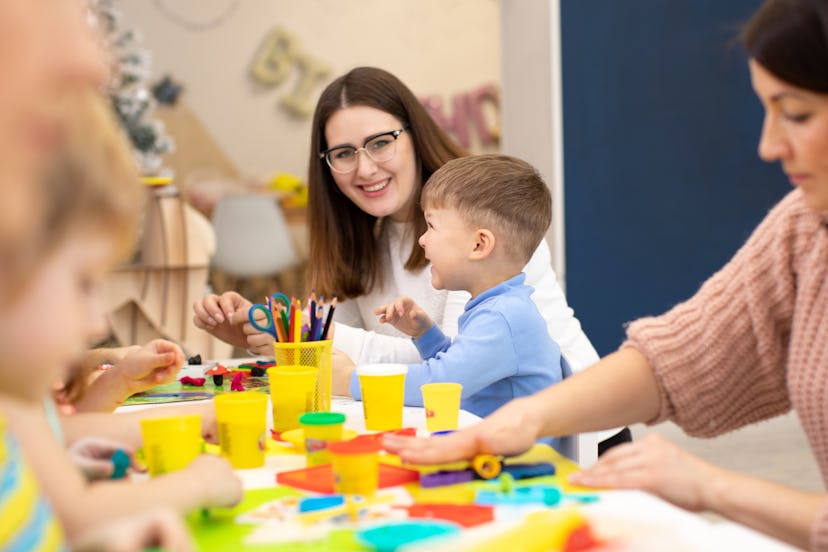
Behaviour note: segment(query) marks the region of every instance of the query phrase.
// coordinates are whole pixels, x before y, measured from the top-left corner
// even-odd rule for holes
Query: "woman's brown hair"
[[[749,56],[778,78],[795,86],[820,93],[828,93],[828,4],[823,0],[767,0],[751,18],[741,33],[742,42]]]
[[[370,292],[383,278],[383,267],[376,235],[377,218],[363,211],[338,190],[328,166],[318,155],[326,149],[325,127],[330,117],[341,108],[357,105],[372,107],[392,115],[404,125],[413,143],[419,178],[419,191],[434,171],[450,160],[466,155],[465,151],[452,141],[434,122],[412,92],[396,77],[384,70],[370,67],[360,67],[350,71],[329,84],[319,98],[313,120],[309,169],[309,219],[311,271],[310,278],[313,289],[319,294],[344,298],[353,298]],[[423,250],[415,240],[405,266],[406,270],[418,270],[428,265]],[[426,230],[420,202],[415,201],[411,218],[416,237]]]

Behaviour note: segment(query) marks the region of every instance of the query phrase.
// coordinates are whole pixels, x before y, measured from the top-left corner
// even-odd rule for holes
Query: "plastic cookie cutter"
[[[481,489],[476,492],[475,499],[475,504],[482,505],[517,505],[540,504],[547,506],[557,506],[561,501],[563,494],[560,488],[555,485],[535,485],[515,486],[513,477],[507,473],[501,475],[496,489]]]
[[[312,524],[338,517],[346,514],[350,520],[354,522],[359,521],[360,513],[366,508],[373,506],[392,503],[395,499],[395,495],[391,494],[386,494],[373,497],[357,497],[345,495],[343,500],[332,499],[329,503],[331,507],[323,508],[321,503],[315,504],[316,508],[309,512],[306,505],[305,511],[297,516],[298,520],[306,524]],[[335,502],[340,502],[340,505],[334,506]]]

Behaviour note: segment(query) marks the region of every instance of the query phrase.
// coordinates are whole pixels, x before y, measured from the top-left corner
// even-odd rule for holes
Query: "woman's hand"
[[[698,511],[709,509],[709,501],[706,494],[716,473],[718,468],[686,452],[657,434],[651,434],[641,440],[633,443],[620,445],[609,450],[590,468],[571,475],[569,481],[582,486],[633,489],[645,490],[687,510]]]
[[[531,448],[539,436],[540,426],[532,415],[534,410],[526,397],[509,402],[477,425],[446,435],[424,439],[389,435],[384,436],[383,444],[388,451],[399,455],[404,462],[416,464],[437,464],[469,459],[478,454],[517,455]]]
[[[398,330],[415,339],[421,337],[434,323],[424,310],[421,308],[409,297],[399,297],[391,302],[375,309],[375,314],[379,315],[379,322],[391,324]]]
[[[245,349],[249,347],[247,338],[248,334],[242,329],[247,320],[247,315],[252,303],[235,292],[227,292],[221,295],[209,294],[194,303],[194,316],[193,321],[196,326],[208,332],[218,338],[238,348]]]

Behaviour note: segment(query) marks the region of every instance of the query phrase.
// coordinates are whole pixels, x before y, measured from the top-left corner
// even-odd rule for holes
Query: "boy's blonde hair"
[[[126,258],[134,249],[138,221],[142,210],[143,192],[132,153],[108,103],[97,93],[90,90],[72,98],[72,116],[58,152],[39,183],[40,210],[32,216],[39,217],[34,234],[16,247],[17,251],[10,266],[4,267],[5,274],[3,295],[10,298],[16,295],[40,264],[69,235],[81,231],[99,234],[113,241],[115,257],[113,262],[120,258]]]
[[[543,238],[551,221],[551,194],[537,170],[526,162],[514,157],[496,154],[465,157],[451,160],[434,172],[425,185],[421,197],[423,208],[449,208],[457,210],[468,225],[487,228],[493,232],[509,257],[523,264],[527,263]]]

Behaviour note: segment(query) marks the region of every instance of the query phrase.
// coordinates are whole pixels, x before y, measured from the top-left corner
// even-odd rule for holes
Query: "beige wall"
[[[306,176],[310,120],[295,118],[276,105],[279,99],[294,88],[298,74],[295,70],[289,80],[274,90],[257,87],[248,74],[251,62],[267,32],[279,25],[297,36],[305,51],[332,67],[332,78],[357,65],[376,65],[394,72],[419,95],[439,94],[447,105],[453,94],[469,91],[487,83],[500,83],[499,3],[495,0],[240,0],[238,10],[220,27],[198,33],[184,28],[159,11],[158,4],[189,21],[203,23],[224,12],[235,0],[120,0],[119,7],[125,16],[125,25],[137,27],[153,56],[153,73],[156,77],[168,73],[187,87],[183,98],[243,173],[261,177],[284,171]],[[314,87],[311,98],[314,102],[324,85]]]

